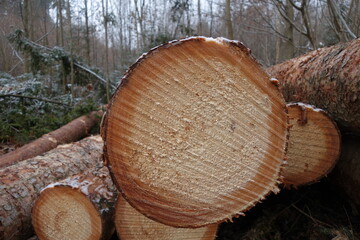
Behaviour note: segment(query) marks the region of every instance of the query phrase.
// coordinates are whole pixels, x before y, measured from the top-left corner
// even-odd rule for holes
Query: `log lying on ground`
[[[192,229],[193,228],[177,228],[165,225],[152,220],[146,217],[133,208],[123,197],[119,197],[116,204],[115,213],[115,224],[118,235],[121,240],[179,240],[183,239],[200,240],[213,240],[215,239],[218,226],[217,224],[213,224],[205,227]]]
[[[306,104],[298,103],[292,103],[287,105],[289,117],[290,128],[288,150],[287,156],[288,160],[283,170],[283,183],[287,186],[297,186],[312,183],[320,179],[332,170],[335,165],[340,154],[340,145],[341,139],[340,134],[335,122],[322,110]]]
[[[240,43],[223,39],[213,39],[198,37],[168,43],[152,50],[137,61],[126,74],[113,97],[102,126],[102,134],[104,141],[104,156],[109,165],[116,183],[132,206],[145,215],[165,224],[180,227],[198,227],[228,219],[241,214],[272,191],[278,191],[277,187],[280,169],[283,163],[287,134],[287,119],[285,103],[278,89],[249,54],[249,50]]]
[[[91,128],[97,124],[100,120],[103,113],[102,111],[95,111],[87,115],[79,117],[62,127],[56,130],[44,135],[40,138],[33,141],[15,150],[4,155],[0,156],[0,168],[4,167],[29,158],[35,157],[39,155],[52,149],[61,144],[70,143],[88,135]]]
[[[360,70],[359,66],[360,62],[360,38],[350,42],[313,51],[302,56],[271,67],[267,69],[270,75],[276,78],[280,81],[280,88],[287,102],[304,102],[325,110],[339,125],[342,130],[360,134]]]
[[[114,211],[117,195],[117,190],[111,180],[107,167],[99,169],[93,169],[82,174],[74,176],[48,186],[42,191],[32,210],[32,223],[37,236],[43,240],[56,240],[60,239],[75,240],[105,240],[110,238],[115,230],[113,221]]]
[[[93,136],[72,144],[62,145],[50,151],[44,155],[29,159],[8,167],[0,169],[0,239],[12,240],[19,239],[25,239],[33,235],[33,230],[31,224],[31,209],[41,190],[47,185],[52,183],[80,173],[87,169],[95,167],[98,164],[102,165],[101,158],[103,144],[102,139],[98,136]]]

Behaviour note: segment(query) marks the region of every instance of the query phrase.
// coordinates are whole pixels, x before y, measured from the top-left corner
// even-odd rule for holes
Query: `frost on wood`
[[[325,110],[339,125],[340,129],[355,133],[360,134],[360,69],[359,65],[360,61],[360,38],[350,42],[340,44],[330,47],[322,48],[299,57],[274,66],[267,69],[271,76],[277,78],[280,82],[280,88],[287,102],[302,102],[310,104]]]
[[[289,117],[290,128],[288,150],[287,156],[288,160],[283,170],[283,183],[288,186],[297,186],[314,182],[327,174],[335,165],[340,153],[340,143],[341,139],[339,131],[335,123],[323,110],[315,108],[310,105],[299,103],[293,103],[287,105]]]
[[[113,220],[115,204],[117,197],[117,192],[116,188],[113,184],[107,169],[104,167],[100,169],[94,169],[86,172],[49,185],[42,191],[32,210],[32,221],[36,234],[40,239],[47,240],[67,239],[82,240],[93,240],[106,239],[110,238],[114,231],[114,227]]]
[[[61,145],[43,155],[26,160],[5,168],[0,169],[0,239],[14,240],[17,239],[25,239],[33,235],[33,230],[31,224],[31,209],[41,190],[49,184],[80,173],[89,168],[95,167],[98,164],[102,164],[100,158],[101,158],[103,142],[99,136],[93,136],[72,144]]]
[[[213,224],[205,227],[199,228],[177,228],[165,225],[157,222],[146,217],[133,208],[123,197],[119,197],[116,204],[115,213],[115,222],[116,230],[120,239],[123,240],[170,240],[168,239],[175,240],[187,239],[196,240],[213,240],[215,239],[218,226],[217,224]]]
[[[241,43],[222,39],[213,39],[197,37],[168,43],[153,49],[138,60],[125,75],[112,100],[102,126],[102,135],[105,141],[104,154],[116,182],[126,198],[137,210],[161,223],[182,227],[197,227],[225,220],[241,214],[272,191],[277,191],[279,172],[284,158],[287,133],[287,119],[285,103],[279,91]]]

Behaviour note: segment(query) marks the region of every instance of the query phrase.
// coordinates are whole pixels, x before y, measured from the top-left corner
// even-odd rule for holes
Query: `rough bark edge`
[[[340,158],[342,146],[342,136],[340,131],[336,123],[325,110],[318,108],[317,107],[313,105],[300,102],[291,102],[286,105],[287,106],[298,106],[305,109],[306,108],[310,108],[322,114],[331,121],[339,136],[339,151],[333,165],[322,175],[312,181],[305,183],[297,185],[292,184],[288,184],[282,183],[282,187],[289,189],[293,188],[294,189],[298,189],[299,187],[306,186],[319,182],[322,178],[327,176],[334,169],[338,162]],[[290,125],[289,128],[289,132],[291,128],[291,126]],[[284,165],[283,171],[285,171],[285,167]],[[289,133],[288,136],[291,138]],[[284,178],[281,179],[284,180]]]
[[[114,98],[121,90],[121,89],[127,85],[128,79],[132,73],[144,60],[160,50],[166,48],[176,45],[182,44],[189,41],[213,41],[239,48],[256,64],[258,64],[260,69],[267,75],[269,80],[276,88],[285,104],[284,111],[288,117],[288,112],[284,98],[281,93],[280,86],[280,82],[275,78],[270,78],[268,73],[251,53],[251,50],[245,46],[242,42],[234,40],[230,40],[222,37],[214,38],[200,36],[198,37],[190,37],[171,41],[152,48],[149,52],[142,54],[129,68],[125,73],[116,89],[112,95],[112,96],[100,124],[100,135],[104,141],[103,154],[102,156],[104,165],[108,167],[112,181],[113,181],[122,197],[135,209],[138,210],[126,196],[122,190],[113,173],[112,168],[108,160],[107,147],[106,143],[108,123],[108,117],[110,114],[112,106],[114,102]],[[240,212],[232,215],[228,218],[211,223],[214,224],[219,224],[223,222],[233,222],[232,218],[237,218],[241,216],[245,216],[245,212],[249,211],[252,208],[258,203],[260,203],[273,193],[278,194],[281,190],[280,186],[283,178],[282,174],[284,167],[287,162],[287,155],[289,135],[289,118],[286,116],[286,140],[284,148],[283,162],[280,167],[278,172],[278,176],[275,181],[273,189],[269,189],[269,192],[249,206]],[[171,225],[169,226],[184,228],[197,228],[206,226],[209,224],[204,224],[202,225],[187,225],[185,226]],[[158,221],[150,216],[146,216],[152,220]]]
[[[71,189],[77,191],[87,198],[95,208],[99,215],[101,220],[102,230],[101,235],[99,239],[104,240],[108,239],[112,236],[115,231],[115,226],[113,221],[115,213],[115,204],[117,200],[118,193],[116,188],[113,184],[110,177],[109,172],[107,168],[99,166],[97,168],[87,171],[84,173],[67,178],[58,182],[52,183],[47,186],[41,190],[40,194],[45,191],[52,188],[61,187],[66,187]],[[92,187],[92,185],[98,186],[93,190],[97,192],[94,194],[88,192],[88,188]],[[36,203],[36,201],[32,209],[32,215],[33,215]],[[95,190],[99,187],[102,188],[99,190]]]
[[[351,41],[317,49],[295,58],[283,62],[265,69],[268,74],[280,80],[280,89],[284,96],[287,102],[298,102],[300,101],[315,105],[325,110],[337,123],[342,133],[360,135],[359,106],[356,110],[353,106],[358,106],[360,102],[359,94],[360,90],[358,86],[353,89],[356,79],[359,86],[358,76],[359,71],[357,66],[360,60],[360,38]],[[319,102],[315,96],[303,91],[310,89],[302,88],[295,92],[294,90],[300,86],[314,80],[318,82],[325,79],[329,83],[338,82],[336,86],[340,88],[341,96],[336,95],[337,90],[331,89],[332,93],[331,97],[336,97],[335,101],[339,105],[334,108],[334,104]],[[322,89],[321,90],[319,85],[309,91],[326,92],[330,89]],[[340,83],[336,78],[339,78],[344,81]],[[337,107],[345,103],[344,107]],[[295,84],[300,81],[302,84]],[[341,58],[336,57],[341,54]],[[351,115],[356,114],[356,118]],[[347,109],[353,109],[349,112]],[[343,68],[346,70],[341,71]],[[330,60],[330,66],[328,63]]]
[[[33,235],[33,230],[31,226],[31,208],[42,188],[51,183],[79,173],[89,168],[102,164],[101,159],[101,151],[103,140],[98,136],[92,136],[75,143],[62,145],[59,146],[43,156],[39,156],[25,160],[14,165],[0,169],[0,239],[4,239],[6,235],[9,240],[24,239]],[[83,157],[75,159],[71,155],[72,145]],[[66,157],[70,159],[64,163],[57,157]],[[45,157],[50,155],[54,154],[50,161]],[[6,221],[9,217],[11,222]]]
[[[77,140],[89,134],[89,132],[94,125],[99,122],[99,119],[103,113],[101,110],[92,112],[88,115],[81,116],[73,120],[67,124],[58,129],[46,134],[39,138],[13,151],[0,156],[0,168],[2,168],[30,158],[35,157],[57,147],[58,145],[72,142]],[[43,146],[40,149],[39,146]]]

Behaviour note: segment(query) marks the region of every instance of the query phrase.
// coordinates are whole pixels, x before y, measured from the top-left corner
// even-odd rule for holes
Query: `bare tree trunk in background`
[[[227,37],[230,39],[234,39],[233,29],[231,15],[231,11],[230,0],[226,0],[225,9],[225,19],[226,23]]]
[[[74,77],[75,79],[74,70],[73,51],[73,41],[72,26],[71,11],[71,7],[70,0],[67,0],[67,2],[66,11],[69,28],[69,32],[70,40],[69,42],[70,46],[70,76],[71,90],[71,94],[73,98],[75,96],[74,91]]]
[[[108,49],[108,0],[105,0],[105,2],[104,4],[104,0],[102,0],[102,9],[104,25],[105,33],[105,57],[106,81],[107,79],[106,90],[107,102],[111,101],[110,100],[110,81],[109,74]]]
[[[202,26],[201,11],[201,0],[198,0],[197,6],[198,22],[198,27],[197,31],[198,35],[202,35]]]
[[[48,8],[47,4],[43,4],[43,16],[44,32],[44,40],[43,42],[44,46],[48,46],[49,45],[48,36],[47,23],[48,25]]]
[[[145,0],[140,0],[140,9],[138,5],[138,0],[134,0],[135,8],[136,17],[137,21],[139,24],[140,29],[141,43],[141,48],[144,48],[146,45],[146,38],[144,28],[144,10]]]
[[[294,29],[292,25],[289,22],[285,21],[284,30],[283,28],[283,33],[286,38],[286,39],[280,41],[280,55],[278,59],[277,57],[277,62],[282,62],[289,59],[293,58],[295,49],[294,44]],[[286,0],[285,11],[286,16],[292,21],[294,20],[294,9],[290,2],[290,0]]]
[[[350,40],[351,39],[355,39],[356,35],[352,32],[342,16],[341,11],[334,1],[332,0],[327,0],[329,10],[334,22],[336,35],[337,35],[341,43],[342,42],[346,42]]]
[[[85,20],[85,32],[86,50],[86,58],[87,64],[91,65],[90,48],[90,43],[89,28],[89,24],[88,19],[89,21],[88,12],[88,0],[84,0],[85,10],[84,8]]]
[[[208,0],[210,11],[210,34],[208,35],[212,36],[213,32],[213,24],[214,20],[213,7],[213,0]]]
[[[24,30],[25,37],[29,38],[29,29],[30,13],[30,9],[29,2],[31,1],[25,0],[24,0],[22,8],[22,18]],[[29,56],[30,58],[29,54],[24,54],[25,56],[24,61],[25,59],[24,64],[25,72],[30,72],[31,70]]]
[[[62,8],[63,10],[62,5],[62,0],[58,0],[58,13],[59,23],[60,31],[59,29],[60,45],[62,47],[64,47],[64,34],[63,23]]]

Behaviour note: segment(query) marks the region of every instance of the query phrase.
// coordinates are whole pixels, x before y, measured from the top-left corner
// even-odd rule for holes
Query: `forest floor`
[[[347,199],[344,193],[330,182],[331,176],[330,178],[309,186],[305,186],[295,190],[283,190],[277,195],[271,195],[266,200],[249,211],[246,216],[235,219],[233,223],[223,223],[220,227],[218,234],[217,240],[233,240],[237,239],[248,240],[331,240],[356,240],[360,239],[360,208]]]

